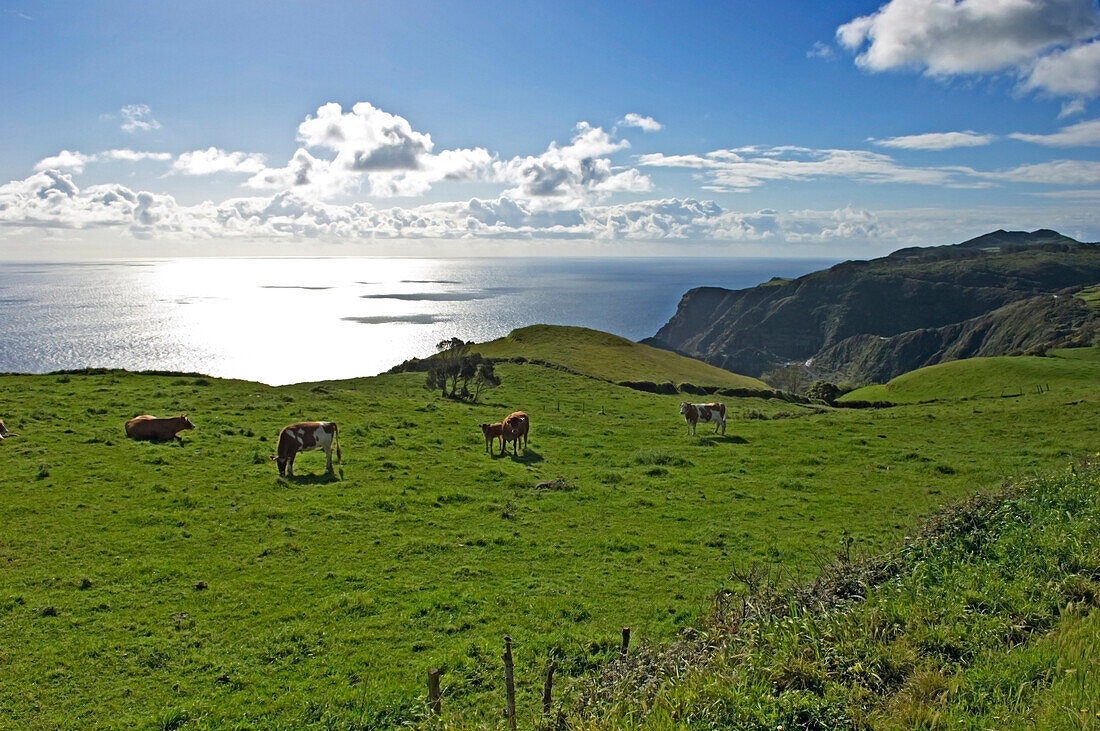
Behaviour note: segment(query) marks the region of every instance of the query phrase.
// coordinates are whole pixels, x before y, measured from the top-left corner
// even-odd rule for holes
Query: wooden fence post
[[[550,661],[547,671],[543,692],[543,709],[545,714],[551,713],[552,697],[553,676],[556,669],[556,661]]]
[[[435,716],[441,716],[440,671],[436,668],[431,668],[428,672],[428,677],[427,681],[430,711]]]
[[[505,668],[506,700],[505,717],[507,720],[508,726],[511,731],[515,731],[516,727],[515,699],[514,676],[514,670],[511,646],[511,637],[505,634],[505,650],[503,658]]]
[[[629,627],[622,627],[622,638],[620,650],[620,659],[625,659],[627,656],[630,638],[630,633],[631,631]]]

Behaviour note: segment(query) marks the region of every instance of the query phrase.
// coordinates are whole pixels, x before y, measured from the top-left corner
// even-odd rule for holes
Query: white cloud
[[[517,157],[507,161],[494,163],[494,180],[515,185],[504,194],[509,197],[532,200],[543,206],[572,207],[613,192],[645,192],[652,189],[652,181],[635,169],[615,171],[607,155],[629,148],[628,140],[614,140],[604,129],[580,122],[569,145],[559,147],[556,143],[551,143],[546,152],[538,156]]]
[[[1059,113],[1058,118],[1060,119],[1082,113],[1084,112],[1086,107],[1085,100],[1081,98],[1076,98],[1064,102]]]
[[[805,55],[809,58],[818,58],[829,61],[833,60],[837,56],[833,47],[820,41],[816,41]]]
[[[146,160],[159,161],[167,161],[172,159],[172,155],[168,153],[137,151],[126,149],[112,149],[92,156],[96,162],[110,161],[137,162]]]
[[[953,183],[960,168],[918,168],[901,166],[887,155],[866,151],[834,149],[817,150],[785,146],[770,148],[750,147],[715,151],[701,155],[683,155],[669,156],[659,153],[640,156],[638,161],[641,166],[700,169],[712,190],[727,192],[745,191],[772,181],[790,180],[805,181],[827,178],[842,178],[874,183],[903,183],[927,185],[945,185]]]
[[[1026,90],[1038,90],[1058,96],[1096,97],[1100,90],[1100,41],[1095,41],[1076,46],[1063,51],[1056,51],[1037,60],[1026,75],[1022,85]]]
[[[989,179],[1009,182],[1031,184],[1072,185],[1100,185],[1100,161],[1068,160],[1058,160],[1048,162],[1018,166],[1004,171],[976,173],[981,176]]]
[[[213,147],[203,150],[198,150],[181,154],[173,164],[173,170],[186,175],[198,176],[226,172],[232,172],[256,174],[265,169],[264,155],[239,152],[229,152]]]
[[[965,147],[982,146],[990,144],[996,137],[989,134],[980,134],[973,131],[963,132],[929,133],[895,137],[874,141],[876,145],[900,149],[937,151]]]
[[[1014,133],[1008,136],[1014,139],[1049,146],[1065,147],[1080,146],[1095,146],[1100,145],[1100,119],[1095,119],[1074,124],[1063,128],[1055,133],[1045,135],[1037,134]]]
[[[664,126],[651,117],[642,115],[635,113],[629,113],[619,120],[618,125],[626,127],[635,127],[640,129],[644,132],[656,132],[662,130]]]
[[[149,131],[156,129],[160,129],[162,125],[152,117],[150,106],[143,104],[136,104],[123,106],[120,111],[123,119],[121,126],[121,130],[131,133]]]
[[[51,156],[43,159],[34,166],[34,170],[39,172],[51,169],[60,170],[67,170],[77,174],[83,172],[85,165],[94,158],[79,152],[75,152],[67,150],[61,150],[57,155]]]
[[[34,171],[42,171],[50,169],[69,171],[74,174],[81,174],[88,163],[117,161],[126,162],[137,162],[145,160],[165,161],[170,160],[172,156],[168,153],[145,152],[126,149],[114,149],[94,154],[86,154],[74,151],[63,150],[56,155],[45,158],[35,165]]]
[[[1071,232],[1095,230],[1094,204],[1097,191],[1077,190],[1061,194],[1067,201],[1060,207],[1043,206],[954,209],[939,208],[872,211],[851,205],[831,210],[726,210],[714,202],[691,199],[663,199],[611,205],[550,209],[507,197],[429,204],[411,208],[380,208],[364,203],[345,205],[328,204],[285,190],[269,197],[240,198],[185,206],[170,196],[115,185],[95,185],[79,190],[69,175],[52,169],[0,186],[0,238],[31,228],[65,230],[98,231],[113,242],[121,235],[134,239],[179,242],[313,240],[335,243],[487,239],[516,240],[636,241],[739,246],[776,255],[779,245],[874,247],[881,252],[907,245],[954,242],[998,228],[1029,229],[1051,227]]]
[[[338,103],[329,103],[318,108],[316,115],[307,116],[298,129],[298,140],[305,146],[296,151],[285,168],[261,168],[248,182],[249,186],[262,189],[292,189],[302,195],[318,198],[328,198],[360,189],[364,180],[368,183],[370,195],[378,197],[411,196],[424,194],[436,183],[445,180],[475,180],[488,166],[492,158],[484,148],[444,150],[435,155],[431,135],[413,130],[407,119],[383,111],[366,102],[359,102],[346,114]],[[312,154],[309,150],[326,150],[336,154],[331,159]]]
[[[922,68],[936,76],[1000,71],[1028,63],[1045,50],[1089,38],[1100,29],[1100,15],[1093,0],[891,0],[873,14],[857,18],[837,29],[837,40],[850,51],[865,49],[856,57],[857,64],[873,72],[906,67]]]

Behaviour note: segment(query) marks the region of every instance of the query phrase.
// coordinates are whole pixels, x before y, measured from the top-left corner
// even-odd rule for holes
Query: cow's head
[[[195,425],[190,421],[185,413],[181,413],[178,418],[180,423],[180,430],[187,430],[194,429]]]
[[[691,405],[687,402],[681,402],[680,413],[684,415],[688,414]]]
[[[277,462],[277,464],[280,476],[286,477],[285,476],[288,459],[284,458],[281,458],[277,455],[270,455],[269,459]]]

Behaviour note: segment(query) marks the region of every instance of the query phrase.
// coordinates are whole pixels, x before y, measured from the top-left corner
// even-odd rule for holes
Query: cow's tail
[[[334,423],[333,437],[335,444],[336,448],[337,460],[339,464],[342,464],[342,455],[339,443],[338,432],[338,426]]]

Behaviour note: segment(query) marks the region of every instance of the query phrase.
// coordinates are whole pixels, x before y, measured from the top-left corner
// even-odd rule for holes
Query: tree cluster
[[[438,355],[430,361],[432,363],[427,372],[425,387],[430,390],[439,390],[443,397],[458,400],[476,402],[482,392],[500,385],[500,378],[495,373],[494,363],[486,359],[478,353],[470,353],[470,344],[453,337],[437,344]]]

